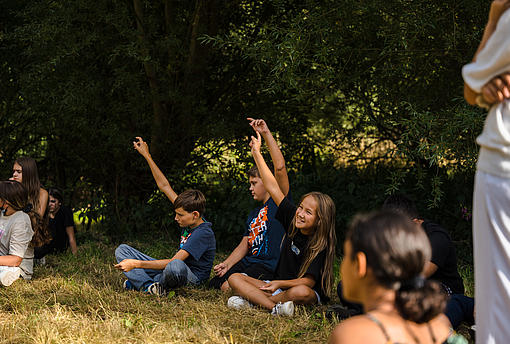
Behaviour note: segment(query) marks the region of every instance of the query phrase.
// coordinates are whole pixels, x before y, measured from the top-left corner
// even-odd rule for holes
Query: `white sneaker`
[[[159,296],[163,296],[165,295],[165,291],[162,285],[158,282],[153,282],[155,283],[150,284],[144,291],[148,294],[156,295]]]
[[[280,302],[273,307],[271,314],[273,315],[292,316],[294,315],[294,305],[292,301],[288,301],[284,303]]]
[[[250,303],[250,302],[243,298],[239,296],[233,296],[228,299],[228,300],[227,306],[230,308],[237,309],[250,308],[254,306]]]
[[[0,266],[0,284],[4,286],[9,286],[16,280],[20,277],[21,273],[21,269],[18,267]]]

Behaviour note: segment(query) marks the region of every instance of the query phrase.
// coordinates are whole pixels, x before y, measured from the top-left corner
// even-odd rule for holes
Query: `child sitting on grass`
[[[319,192],[312,192],[302,196],[298,208],[283,194],[275,178],[266,164],[260,151],[261,143],[261,134],[257,132],[257,138],[253,137],[250,144],[252,153],[265,187],[277,205],[278,209],[275,218],[281,222],[286,232],[281,248],[281,253],[273,281],[263,281],[238,273],[231,275],[228,281],[236,296],[231,297],[228,302],[228,306],[232,308],[250,307],[252,303],[267,309],[276,315],[283,315],[292,316],[294,312],[294,303],[305,304],[312,304],[329,301],[328,297],[333,281],[333,265],[336,239],[335,228],[335,205],[330,197]]]
[[[268,193],[265,188],[257,168],[253,167],[248,172],[250,189],[253,199],[262,203],[250,213],[246,222],[246,227],[242,240],[229,256],[222,262],[213,267],[216,275],[209,283],[211,287],[225,291],[229,291],[228,278],[234,273],[244,273],[249,276],[259,279],[272,279],[280,254],[280,245],[285,231],[280,222],[274,218],[278,207]],[[277,144],[264,120],[248,118],[253,129],[261,134],[267,144],[274,166],[275,177],[284,196],[289,193],[289,182],[284,158]]]
[[[33,265],[34,249],[29,245],[32,239],[33,233],[31,219],[28,213],[33,213],[31,204],[28,204],[28,193],[21,183],[13,180],[0,182],[0,284],[4,286],[9,286],[21,276],[25,279],[31,279],[33,271]]]
[[[215,255],[216,242],[210,223],[205,221],[202,217],[205,210],[205,197],[199,190],[186,190],[178,196],[170,185],[167,179],[152,159],[147,144],[138,136],[137,141],[133,142],[135,148],[146,160],[150,167],[159,189],[165,194],[174,205],[175,211],[175,218],[182,230],[179,249],[172,258],[157,260],[127,245],[123,244],[116,249],[115,254],[118,263],[114,267],[124,272],[128,279],[124,283],[124,288],[130,290],[140,290],[150,294],[162,295],[170,289],[190,284],[197,285],[208,279]]]

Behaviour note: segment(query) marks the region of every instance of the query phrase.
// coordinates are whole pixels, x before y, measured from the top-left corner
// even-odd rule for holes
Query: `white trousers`
[[[494,176],[478,170],[475,179],[473,207],[473,230],[475,274],[476,344],[491,344],[510,343],[510,179]]]

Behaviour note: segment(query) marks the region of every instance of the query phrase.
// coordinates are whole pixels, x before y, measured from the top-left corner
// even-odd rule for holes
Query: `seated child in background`
[[[279,207],[275,217],[283,224],[286,234],[282,243],[280,257],[275,274],[275,279],[271,281],[260,280],[238,273],[231,275],[228,281],[236,296],[231,297],[228,302],[229,307],[234,308],[249,307],[252,303],[267,309],[276,315],[285,315],[292,316],[294,312],[294,303],[305,304],[312,304],[329,301],[328,295],[333,282],[333,266],[336,239],[335,228],[335,206],[330,196],[317,192],[312,192],[303,196],[297,208],[281,191],[275,178],[266,164],[260,151],[261,141],[260,133],[257,132],[257,138],[252,136],[250,146],[261,177],[266,189]]]
[[[278,207],[265,188],[257,168],[253,167],[248,172],[251,193],[254,200],[261,202],[262,206],[257,207],[250,213],[246,222],[246,228],[242,240],[230,255],[222,262],[214,266],[215,277],[208,283],[212,287],[225,291],[230,290],[228,279],[233,273],[244,273],[249,276],[257,279],[272,280],[280,254],[280,246],[285,230],[279,221],[274,218]],[[289,190],[289,183],[284,158],[276,142],[268,128],[264,120],[248,118],[253,129],[261,134],[267,144],[274,166],[275,177],[282,193],[287,196]]]
[[[457,328],[463,320],[473,325],[474,299],[464,295],[464,288],[463,281],[458,271],[456,250],[448,232],[439,225],[428,220],[424,220],[420,217],[413,201],[404,195],[400,194],[396,194],[388,197],[384,203],[382,209],[389,210],[402,214],[423,228],[429,240],[431,247],[431,259],[425,264],[424,277],[430,279],[440,282],[444,292],[449,296],[448,302],[445,314],[449,319],[453,328]]]
[[[77,248],[75,236],[75,225],[72,210],[63,204],[63,196],[61,191],[57,188],[49,188],[48,192],[49,196],[49,202],[48,206],[49,214],[49,226],[52,239],[48,244],[35,248],[35,259],[42,259],[47,254],[55,252],[64,252],[69,246],[73,254],[77,254]]]
[[[416,225],[405,216],[390,211],[382,211],[368,215],[355,217],[349,228],[344,245],[344,258],[341,264],[341,274],[343,282],[343,295],[347,300],[363,304],[366,314],[353,317],[343,321],[335,328],[329,340],[329,344],[402,343],[441,343],[452,338],[448,320],[442,314],[446,301],[446,295],[442,292],[439,282],[425,279],[421,274],[431,257],[430,243],[423,229]]]
[[[144,291],[150,294],[162,295],[170,289],[190,284],[196,285],[208,279],[215,255],[216,242],[210,223],[205,221],[202,216],[205,210],[205,197],[199,190],[188,190],[178,195],[174,192],[166,178],[152,159],[147,144],[138,136],[133,146],[147,161],[158,186],[174,205],[175,211],[175,218],[182,230],[179,249],[175,255],[169,259],[156,260],[125,244],[120,245],[115,252],[117,261],[116,268],[124,272],[128,279],[124,283],[124,287],[129,290],[133,289]]]
[[[28,214],[33,212],[32,206],[28,204],[28,193],[21,183],[13,180],[7,181],[0,181],[0,284],[4,286],[9,286],[21,276],[25,279],[31,279],[33,271],[33,247],[29,246],[33,233],[31,220]]]

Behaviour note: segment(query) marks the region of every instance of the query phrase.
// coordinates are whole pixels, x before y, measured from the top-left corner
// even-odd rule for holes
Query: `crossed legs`
[[[228,280],[230,286],[233,290],[235,294],[240,296],[255,304],[267,309],[271,311],[277,303],[291,301],[298,304],[314,304],[318,301],[315,292],[307,286],[301,285],[289,288],[275,295],[274,295],[259,288],[268,283],[242,274],[237,273],[230,276]]]

